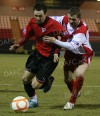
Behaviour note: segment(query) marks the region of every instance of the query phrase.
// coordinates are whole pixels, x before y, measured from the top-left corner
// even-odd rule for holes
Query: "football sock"
[[[35,95],[35,89],[33,89],[31,83],[27,84],[24,84],[24,88],[28,96],[31,97]]]
[[[37,97],[35,94],[33,97],[30,97],[33,102],[38,102]]]
[[[80,77],[76,77],[76,80],[75,80],[73,88],[71,97],[69,101],[69,102],[74,103],[76,102],[77,97],[78,93],[81,89],[83,84],[84,79],[81,75]]]
[[[71,93],[72,93],[74,82],[73,78],[72,80],[65,82],[67,86]]]

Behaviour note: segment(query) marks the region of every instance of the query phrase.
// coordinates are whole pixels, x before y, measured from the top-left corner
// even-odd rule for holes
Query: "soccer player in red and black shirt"
[[[35,93],[35,89],[40,89],[45,88],[43,92],[47,92],[49,90],[54,79],[51,75],[57,66],[59,59],[59,55],[60,47],[51,43],[51,44],[46,43],[43,41],[43,37],[46,36],[56,37],[58,39],[62,41],[64,41],[66,35],[66,31],[63,26],[62,26],[56,21],[52,19],[46,15],[47,9],[45,5],[40,3],[39,3],[35,5],[33,10],[34,14],[34,16],[30,21],[26,28],[23,31],[23,36],[20,41],[16,44],[12,45],[10,48],[10,50],[14,50],[18,48],[24,44],[26,42],[33,36],[35,36],[36,40],[36,48],[33,52],[29,57],[26,63],[26,68],[22,78],[25,90],[28,95],[31,99],[29,103],[29,107],[37,107],[38,105],[37,97]]]

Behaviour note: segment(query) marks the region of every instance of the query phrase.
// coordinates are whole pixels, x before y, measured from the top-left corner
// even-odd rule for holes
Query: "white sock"
[[[32,97],[30,97],[33,102],[37,102],[37,95],[36,95]]]

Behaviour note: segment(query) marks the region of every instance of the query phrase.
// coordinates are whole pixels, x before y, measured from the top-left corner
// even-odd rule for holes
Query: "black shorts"
[[[58,62],[56,63],[53,62],[53,57],[48,57],[48,58],[43,56],[40,54],[35,50],[36,51],[32,51],[34,52],[28,57],[26,64],[26,70],[27,70],[32,73],[36,74],[36,77],[38,81],[42,83],[46,81],[48,78],[53,72],[57,66],[58,64]]]

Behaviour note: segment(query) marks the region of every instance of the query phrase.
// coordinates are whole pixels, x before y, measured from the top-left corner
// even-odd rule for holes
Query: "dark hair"
[[[36,10],[38,11],[43,10],[44,13],[48,12],[47,11],[47,6],[46,8],[45,4],[41,3],[37,3],[37,5],[36,3],[33,9],[33,11]]]
[[[81,18],[81,12],[79,8],[75,6],[71,8],[70,8],[68,12],[71,16],[75,15],[79,18]]]

